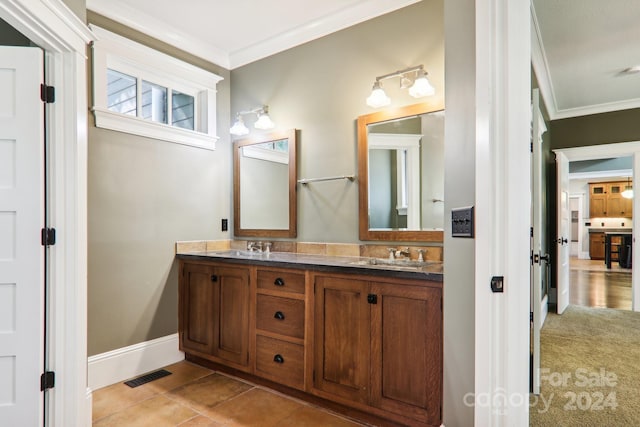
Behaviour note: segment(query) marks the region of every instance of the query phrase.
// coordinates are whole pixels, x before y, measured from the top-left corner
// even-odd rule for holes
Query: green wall
[[[32,46],[31,42],[28,38],[23,35],[4,20],[0,19],[0,46]]]
[[[177,263],[174,259],[174,245],[177,240],[229,239],[229,233],[220,231],[220,218],[229,218],[231,210],[231,154],[228,129],[229,117],[229,71],[134,31],[89,11],[87,21],[218,74],[224,78],[217,86],[217,116],[219,140],[215,151],[208,150],[97,128],[91,115],[89,126],[88,187],[88,354],[93,355],[172,334],[177,333]]]
[[[551,121],[552,149],[578,147],[611,143],[628,142],[640,140],[640,109],[630,109],[556,120]]]
[[[298,154],[298,178],[313,178],[357,174],[356,120],[358,116],[376,111],[365,104],[376,76],[423,63],[436,90],[436,96],[418,100],[409,96],[408,91],[399,89],[399,78],[383,82],[385,90],[392,100],[392,106],[404,106],[428,100],[441,101],[444,97],[444,1],[430,0],[421,2],[238,68],[231,71],[231,109],[233,113],[268,103],[271,117],[280,129],[300,128]],[[324,182],[298,187],[298,241],[358,243],[358,182],[343,181]]]

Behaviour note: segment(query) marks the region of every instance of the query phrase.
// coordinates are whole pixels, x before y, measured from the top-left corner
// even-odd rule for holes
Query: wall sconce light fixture
[[[247,111],[241,111],[236,114],[236,120],[230,129],[230,133],[236,136],[240,136],[248,134],[249,130],[244,123],[242,115],[253,114],[257,114],[257,119],[254,124],[254,128],[264,130],[273,129],[275,125],[268,115],[268,106],[264,105]]]
[[[433,95],[435,90],[427,78],[427,73],[424,69],[423,64],[417,66],[411,67],[381,76],[377,77],[374,83],[371,94],[366,101],[367,105],[373,108],[378,108],[389,105],[391,101],[382,88],[381,81],[396,77],[400,77],[400,88],[408,88],[409,93],[412,97],[419,98]]]

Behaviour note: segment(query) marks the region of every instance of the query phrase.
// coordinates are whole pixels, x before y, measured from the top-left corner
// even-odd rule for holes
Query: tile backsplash
[[[318,255],[387,258],[389,254],[388,248],[400,250],[409,249],[411,259],[418,259],[418,249],[424,250],[424,259],[430,261],[443,261],[443,248],[439,246],[397,245],[389,242],[382,244],[356,244],[334,243],[298,242],[284,241],[273,241],[271,250],[275,252],[293,252]],[[245,250],[247,246],[247,240],[220,240],[216,241],[190,241],[176,242],[176,253],[204,252],[209,251],[234,249]]]

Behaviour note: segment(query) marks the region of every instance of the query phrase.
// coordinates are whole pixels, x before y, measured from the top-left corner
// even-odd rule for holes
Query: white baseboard
[[[178,333],[171,335],[140,343],[108,352],[88,357],[88,385],[91,390],[96,390],[103,387],[132,378],[163,367],[184,360],[184,353],[179,350]]]
[[[548,299],[548,295],[545,295],[541,302],[541,311],[540,316],[541,314],[541,320],[540,327],[542,327],[543,326],[547,316],[548,312],[548,305],[549,301]]]

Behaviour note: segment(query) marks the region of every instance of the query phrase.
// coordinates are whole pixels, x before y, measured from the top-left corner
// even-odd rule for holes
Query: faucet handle
[[[424,254],[427,252],[426,249],[419,249],[417,250],[418,254],[418,260],[419,262],[423,262],[424,260]]]
[[[389,259],[391,260],[395,259],[394,253],[395,255],[396,249],[394,248],[387,248],[387,249],[389,253]]]
[[[264,248],[264,252],[267,254],[271,253],[270,252],[270,249],[272,245],[272,243],[270,242],[264,242],[263,244]]]
[[[251,241],[247,241],[247,250],[252,251],[254,247],[255,243],[256,242]]]

